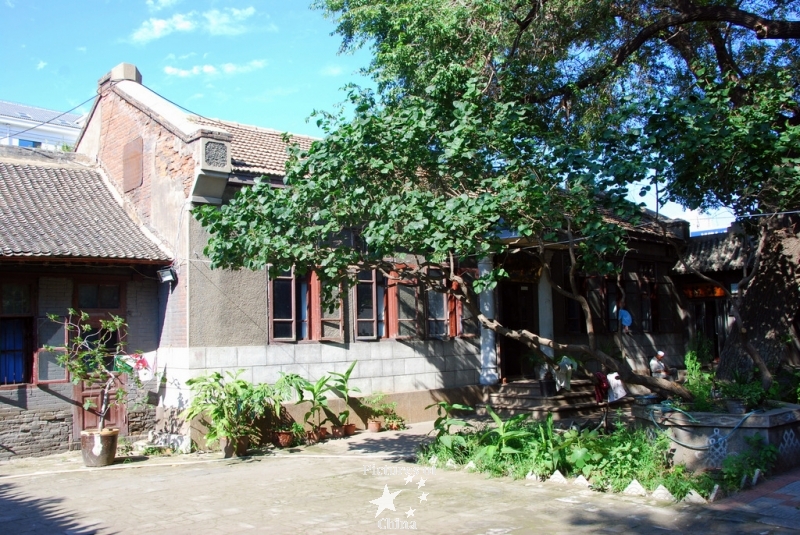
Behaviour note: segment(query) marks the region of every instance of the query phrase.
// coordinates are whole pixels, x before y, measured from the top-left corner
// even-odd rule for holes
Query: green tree
[[[784,147],[760,141],[744,147],[745,159],[733,150],[729,157],[737,169],[762,165],[761,177],[779,189],[793,181],[791,143],[796,121],[797,53],[790,40],[800,35],[800,24],[781,21],[797,12],[798,2],[719,2],[585,1],[319,0],[314,5],[336,20],[344,51],[367,45],[374,51],[368,70],[378,84],[377,93],[350,88],[353,117],[318,112],[315,118],[327,136],[306,152],[294,151],[287,167],[286,189],[274,189],[266,181],[245,189],[223,209],[201,208],[195,214],[212,234],[207,251],[214,266],[281,269],[316,266],[323,280],[352,280],[357,269],[394,270],[389,261],[411,251],[420,256],[414,267],[401,268],[398,276],[456,296],[487,327],[540,351],[540,345],[601,360],[627,381],[688,396],[687,391],[663,380],[635,375],[625,363],[613,359],[598,348],[587,301],[580,294],[574,278],[578,270],[605,275],[619,269],[610,259],[625,252],[626,234],[616,223],[620,218],[636,224],[639,208],[624,200],[630,184],[643,180],[663,185],[664,196],[692,207],[708,207],[742,198],[742,209],[767,208],[762,200],[744,202],[741,191],[767,192],[744,175],[716,173],[712,159],[704,160],[699,188],[692,183],[693,160],[706,148],[693,140],[696,130],[717,125],[715,113],[740,125],[709,136],[712,150],[735,147],[751,123],[767,120]],[[579,302],[586,316],[587,344],[563,346],[526,330],[511,330],[479,313],[475,294],[506,276],[501,266],[476,281],[465,280],[450,269],[456,258],[482,258],[508,249],[507,234],[515,235],[521,252],[539,257],[550,279],[543,253],[554,242],[566,244],[572,263],[568,284],[555,290]],[[764,87],[771,89],[777,117],[759,106]],[[686,123],[669,124],[670,114],[688,114]],[[356,234],[356,243],[348,246],[339,237],[347,231]],[[775,167],[786,169],[786,178],[776,179]],[[796,183],[785,202],[797,200]],[[775,150],[758,157],[765,143]],[[718,187],[733,182],[729,191]]]

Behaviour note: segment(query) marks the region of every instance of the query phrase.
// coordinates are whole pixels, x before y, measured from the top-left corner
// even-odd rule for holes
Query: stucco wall
[[[243,269],[238,271],[211,269],[202,253],[208,239],[208,234],[194,218],[190,217],[188,222],[190,255],[184,271],[188,274],[189,287],[189,347],[210,347],[265,345],[267,341],[267,283],[266,272]]]

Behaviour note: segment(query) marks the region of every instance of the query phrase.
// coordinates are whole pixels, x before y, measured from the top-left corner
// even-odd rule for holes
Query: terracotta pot
[[[322,434],[320,430],[312,430],[306,432],[307,442],[310,444],[316,444],[322,440]]]
[[[329,436],[329,432],[328,428],[324,427],[320,427],[319,430],[321,440],[327,440]]]
[[[388,422],[387,425],[387,429],[395,431],[400,429],[400,424],[397,422]]]
[[[90,467],[98,467],[107,466],[113,464],[116,452],[119,429],[111,429],[107,428],[102,430],[87,430],[81,431],[81,448],[82,456],[85,466]]]
[[[291,447],[294,441],[294,436],[292,432],[284,431],[276,431],[276,444],[278,447],[285,448]]]
[[[333,438],[343,438],[345,435],[345,430],[344,426],[332,426],[331,429],[331,434]]]
[[[381,431],[381,421],[377,420],[369,420],[368,423],[368,431],[376,433]]]
[[[347,436],[351,436],[355,434],[356,432],[356,424],[352,423],[349,423],[344,425],[344,429],[346,437]]]
[[[236,439],[227,438],[227,437],[220,438],[220,445],[224,455],[224,458],[241,457],[245,456],[250,445],[250,437],[244,436],[246,437],[239,437]]]

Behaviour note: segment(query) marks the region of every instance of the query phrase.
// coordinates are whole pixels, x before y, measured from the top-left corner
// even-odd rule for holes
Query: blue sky
[[[345,95],[340,89],[349,81],[368,86],[370,81],[356,73],[369,62],[369,52],[362,50],[353,55],[339,55],[340,38],[331,34],[335,24],[309,8],[311,0],[76,0],[0,0],[0,44],[4,52],[0,64],[0,99],[62,111],[66,111],[95,95],[97,80],[121,62],[134,63],[143,75],[143,84],[176,103],[200,115],[301,134],[321,136],[316,124],[305,120],[315,109],[332,111]],[[721,214],[708,215],[685,212],[674,204],[661,209],[665,215],[690,220],[693,230],[726,227],[731,218]],[[654,194],[644,200],[654,209]],[[90,102],[75,111],[88,112]],[[632,200],[641,201],[638,195],[631,195]]]
[[[136,64],[143,76],[143,84],[171,100],[201,115],[303,134],[321,135],[315,124],[305,121],[314,109],[330,110],[345,97],[340,88],[348,82],[369,83],[356,72],[370,60],[367,52],[338,56],[340,38],[330,35],[335,25],[318,11],[309,10],[310,0],[289,1],[265,0],[221,1],[211,0],[83,0],[69,2],[58,0],[0,0],[0,39],[4,52],[0,65],[0,99],[65,111],[94,96],[98,79],[121,61]],[[90,103],[76,111],[87,112]]]

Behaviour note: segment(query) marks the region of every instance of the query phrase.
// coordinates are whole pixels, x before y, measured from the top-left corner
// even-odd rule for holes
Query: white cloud
[[[10,8],[14,8],[15,6],[15,4],[10,0],[6,0],[5,2],[6,6]]]
[[[131,38],[134,42],[145,43],[168,35],[174,32],[188,32],[193,31],[196,27],[196,23],[192,20],[195,13],[191,12],[186,14],[176,14],[168,19],[162,19],[152,18],[142,23],[141,27],[132,34]]]
[[[215,9],[202,13],[206,21],[205,29],[212,35],[237,35],[246,32],[247,28],[242,23],[257,11],[251,6],[245,9],[227,8],[222,11]]]
[[[344,72],[341,66],[333,64],[329,64],[319,72],[323,76],[330,77],[334,77],[339,76]]]
[[[202,75],[212,76],[220,74],[230,75],[247,73],[265,67],[267,63],[263,60],[253,60],[247,63],[238,65],[231,63],[226,63],[217,67],[209,64],[201,65],[196,65],[187,69],[183,69],[172,66],[167,66],[163,68],[166,75],[184,78]]]
[[[43,61],[40,60],[37,65],[35,69],[40,70],[44,68],[47,64],[47,62]]]
[[[85,53],[87,50],[88,49],[84,46],[80,46],[82,47],[77,47],[76,50],[80,52]]]
[[[159,11],[177,4],[181,0],[146,0],[146,4],[151,11]]]
[[[242,65],[238,65],[230,63],[226,63],[221,66],[224,73],[229,74],[236,74],[245,73],[260,69],[266,66],[266,61],[262,60],[254,60]]]

